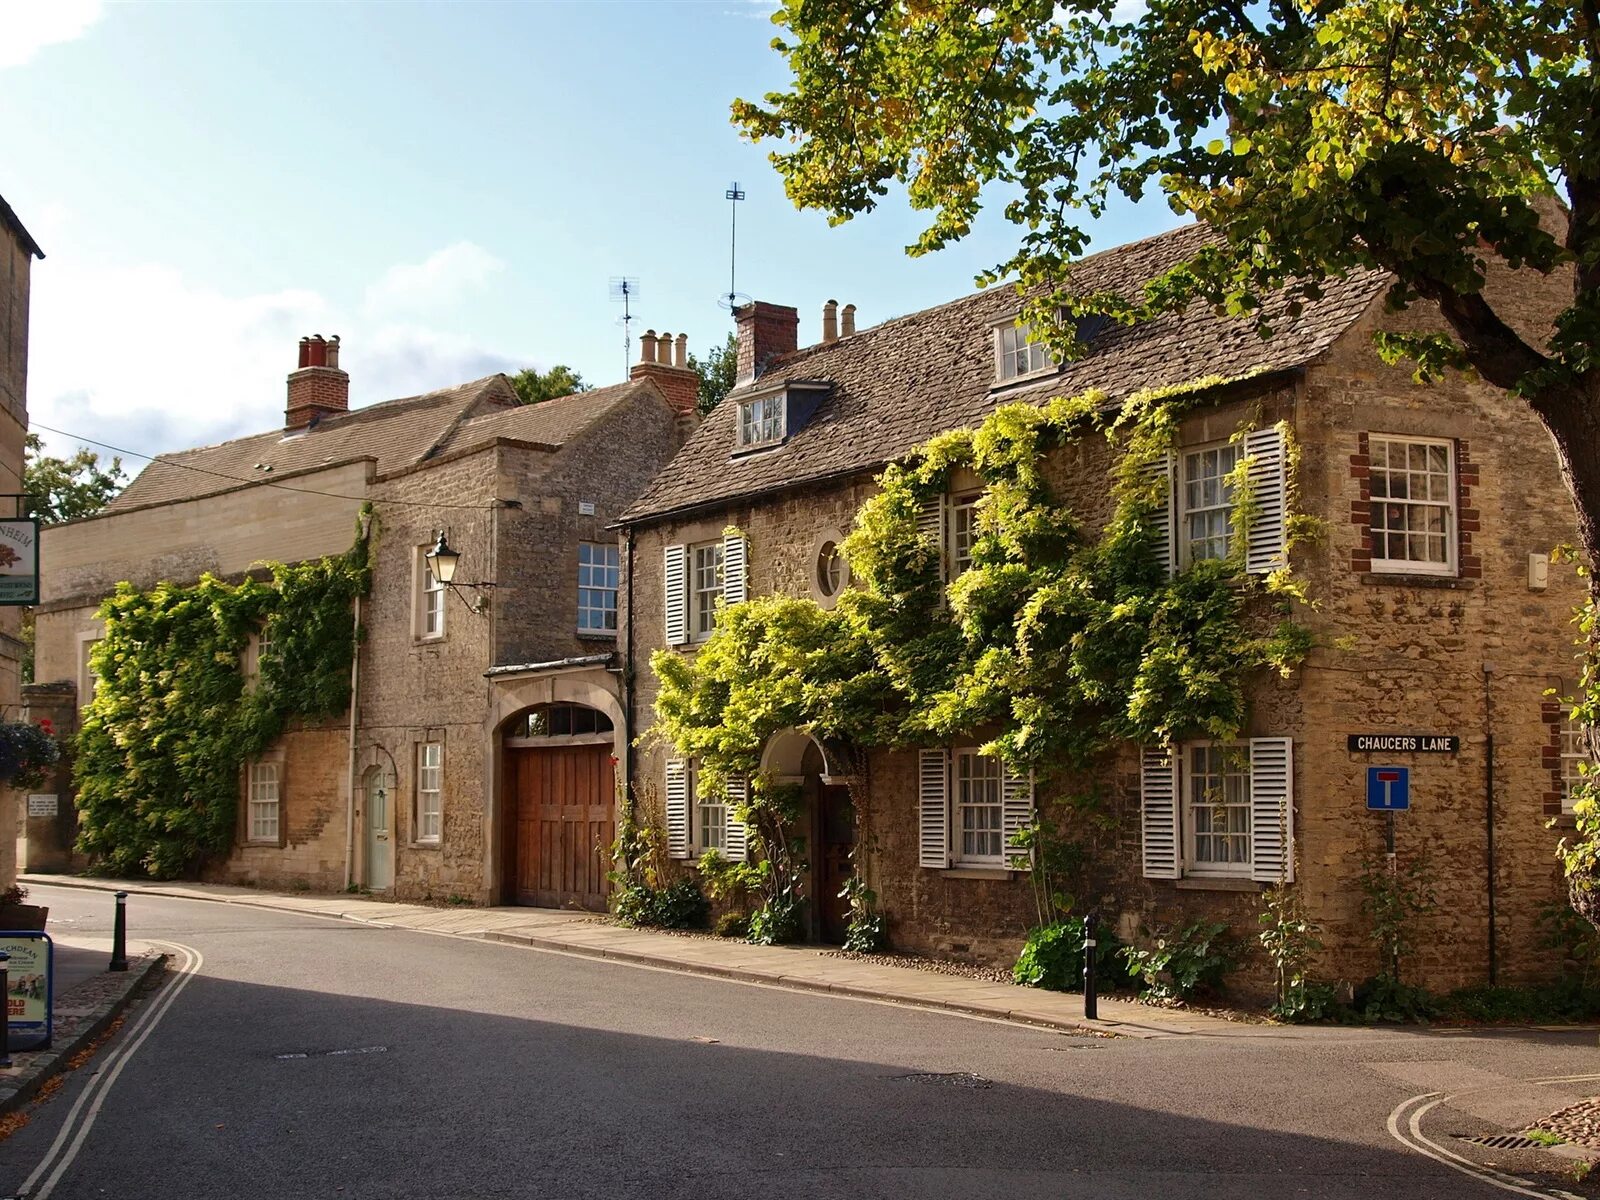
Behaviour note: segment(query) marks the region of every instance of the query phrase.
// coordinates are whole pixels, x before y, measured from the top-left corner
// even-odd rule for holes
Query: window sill
[[[1255,893],[1265,890],[1265,885],[1244,877],[1235,877],[1219,876],[1214,877],[1200,876],[1187,876],[1174,881],[1175,888],[1179,890]]]
[[[615,630],[585,630],[581,629],[576,631],[576,636],[581,640],[615,641],[618,635]]]
[[[957,865],[940,871],[942,877],[951,879],[1008,880],[1016,873],[1002,867]]]
[[[1063,367],[1059,364],[1053,364],[1049,367],[1036,371],[996,380],[989,390],[991,394],[1046,381],[1061,374]]]
[[[411,841],[407,845],[409,849],[418,850],[432,850],[436,851],[442,849],[442,841]]]
[[[1389,586],[1435,588],[1454,590],[1470,590],[1476,586],[1476,582],[1451,575],[1443,575],[1375,570],[1361,573],[1362,583],[1371,586]]]
[[[786,444],[787,436],[776,440],[742,446],[736,446],[730,455],[730,459],[736,460],[773,451],[782,447]]]
[[[415,645],[431,645],[441,643],[446,640],[446,634],[434,634],[432,635],[415,635],[413,639]]]

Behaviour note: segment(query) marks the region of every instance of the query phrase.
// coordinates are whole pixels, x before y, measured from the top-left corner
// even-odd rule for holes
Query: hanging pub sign
[[[39,598],[39,521],[35,518],[0,518],[0,606],[36,605]]]
[[[1460,739],[1458,735],[1411,733],[1398,734],[1390,733],[1359,733],[1348,735],[1348,751],[1354,753],[1437,753],[1454,754],[1460,750]]]

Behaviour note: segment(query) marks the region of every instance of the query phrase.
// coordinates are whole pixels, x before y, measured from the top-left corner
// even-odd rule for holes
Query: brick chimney
[[[630,370],[631,380],[652,379],[663,393],[671,407],[681,416],[693,416],[697,411],[699,392],[699,375],[687,365],[687,334],[679,334],[675,340],[670,333],[656,334],[655,330],[647,330],[640,340],[641,358]]]
[[[798,311],[793,307],[756,301],[735,310],[738,349],[737,384],[753,381],[775,358],[794,352],[798,346]]]
[[[349,376],[339,366],[340,337],[336,336],[326,340],[319,334],[300,339],[297,369],[288,375],[285,430],[296,430],[309,427],[314,420],[326,415],[348,411]]]

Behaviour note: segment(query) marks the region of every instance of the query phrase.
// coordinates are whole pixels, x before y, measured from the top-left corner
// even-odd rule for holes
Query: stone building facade
[[[0,485],[11,489],[14,498],[0,501],[0,516],[21,515],[17,497],[25,490],[23,479],[26,437],[28,429],[27,389],[31,271],[34,258],[43,259],[44,254],[10,206],[0,196]],[[0,719],[17,720],[28,716],[21,710],[22,610],[18,606],[0,607]],[[21,800],[7,794],[0,806],[0,887],[13,883],[17,869],[16,850]]]
[[[609,756],[626,737],[615,665],[618,545],[609,525],[678,448],[692,423],[697,376],[671,353],[637,367],[630,382],[523,407],[504,375],[350,411],[337,340],[303,339],[280,430],[155,459],[102,514],[45,530],[50,569],[38,613],[38,674],[72,713],[93,694],[89,650],[104,631],[96,609],[118,583],[192,582],[204,572],[239,580],[266,560],[294,562],[341,554],[354,542],[364,506],[370,506],[372,586],[351,617],[360,627],[351,711],[332,721],[297,725],[241,773],[239,835],[230,853],[206,868],[213,880],[329,890],[355,885],[400,898],[485,903],[516,894],[515,869],[552,871],[526,834],[544,833],[572,857],[553,877],[562,903],[604,903],[604,884],[595,843],[605,830],[564,828],[561,801],[577,803],[570,778],[545,801],[545,825],[518,816],[516,796],[500,792],[508,730],[521,762],[561,752]],[[585,726],[584,736],[548,734],[552,720]],[[248,674],[260,649],[253,641],[239,667]],[[609,779],[580,781],[610,796]],[[250,802],[272,818],[252,825]]]
[[[1290,876],[1324,931],[1319,977],[1360,981],[1379,969],[1357,883],[1367,862],[1382,865],[1388,814],[1367,809],[1369,767],[1407,768],[1412,806],[1392,818],[1401,862],[1424,858],[1439,902],[1421,921],[1409,979],[1439,989],[1484,981],[1525,982],[1551,977],[1561,956],[1542,944],[1541,915],[1565,902],[1555,850],[1577,754],[1559,698],[1575,675],[1572,614],[1583,593],[1572,567],[1549,563],[1551,548],[1572,541],[1575,523],[1550,440],[1528,411],[1461,375],[1429,388],[1376,358],[1373,332],[1437,319],[1420,307],[1398,318],[1383,309],[1387,279],[1375,273],[1342,280],[1298,314],[1268,310],[1277,334],[1269,340],[1204,310],[1090,332],[1086,357],[1058,366],[1027,345],[1010,291],[984,293],[856,332],[840,330],[830,301],[818,345],[798,347],[796,310],[758,302],[740,312],[740,383],[623,519],[636,561],[627,661],[646,726],[656,687],[648,656],[663,645],[691,655],[719,595],[806,595],[828,605],[849,577],[832,555],[883,466],[942,430],[974,427],[998,404],[1105,390],[1112,403],[1141,390],[1223,377],[1183,422],[1170,464],[1169,548],[1176,570],[1219,534],[1203,484],[1232,464],[1227,439],[1247,421],[1264,439],[1247,452],[1271,468],[1249,539],[1251,568],[1268,569],[1284,543],[1269,511],[1278,497],[1319,522],[1326,536],[1292,552],[1315,606],[1296,605],[1315,647],[1290,677],[1256,680],[1248,724],[1230,761],[1199,740],[1174,747],[1125,746],[1057,790],[1098,788],[1113,820],[1090,839],[1093,891],[1078,907],[1095,907],[1123,938],[1204,918],[1223,921],[1250,946],[1268,885]],[[830,894],[853,868],[877,894],[894,945],[937,955],[1008,964],[1036,916],[1029,882],[962,827],[969,799],[979,828],[1009,828],[1059,797],[1006,781],[999,766],[969,757],[985,734],[951,746],[840,756],[798,729],[775,735],[762,755],[766,771],[802,785],[811,936],[837,941],[841,916]],[[687,871],[706,845],[740,846],[717,797],[697,797],[690,764],[651,744],[635,767],[634,794],[665,796],[669,839]],[[1128,292],[1191,252],[1206,232],[1192,226],[1091,257],[1077,267],[1077,287]],[[1102,527],[1111,514],[1110,450],[1087,442],[1055,454],[1045,466],[1053,487],[1087,529]],[[1490,284],[1500,310],[1541,341],[1567,281],[1496,270]],[[958,561],[971,513],[959,478],[930,528],[948,563]],[[1380,753],[1354,751],[1351,737],[1418,734],[1445,738],[1439,753],[1390,741]],[[1267,965],[1257,956],[1237,976],[1247,990],[1266,986]],[[695,579],[720,553],[722,574]]]

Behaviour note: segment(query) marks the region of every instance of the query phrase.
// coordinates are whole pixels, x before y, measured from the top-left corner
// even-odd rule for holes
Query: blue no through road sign
[[[1367,792],[1366,807],[1371,810],[1392,811],[1404,811],[1409,809],[1409,768],[1401,766],[1369,766],[1367,770]]]

